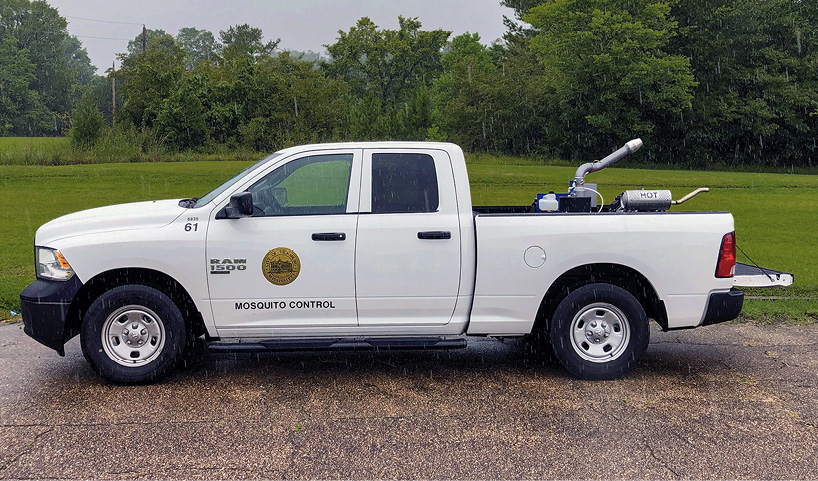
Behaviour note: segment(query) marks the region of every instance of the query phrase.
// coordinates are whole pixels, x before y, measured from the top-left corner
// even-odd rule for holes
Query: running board
[[[453,349],[467,348],[466,338],[372,338],[355,340],[335,339],[266,340],[247,342],[221,341],[215,341],[208,343],[208,350],[215,352],[269,352],[324,351],[393,350]]]

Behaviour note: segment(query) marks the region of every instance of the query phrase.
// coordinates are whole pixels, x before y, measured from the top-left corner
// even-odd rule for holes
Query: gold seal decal
[[[262,260],[262,272],[266,279],[273,284],[281,286],[290,284],[298,277],[301,268],[300,259],[294,251],[285,247],[278,247],[269,251]]]

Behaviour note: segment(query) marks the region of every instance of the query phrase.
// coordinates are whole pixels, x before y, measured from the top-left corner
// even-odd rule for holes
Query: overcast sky
[[[501,37],[504,31],[502,15],[512,16],[512,11],[499,5],[499,0],[268,0],[199,0],[195,1],[165,0],[48,0],[69,22],[68,29],[70,34],[78,36],[87,50],[93,64],[103,71],[111,65],[116,53],[125,52],[127,42],[140,32],[142,23],[153,29],[161,29],[175,35],[180,28],[191,26],[212,31],[218,39],[218,30],[224,30],[230,25],[247,23],[263,30],[266,40],[281,38],[280,48],[308,51],[324,52],[323,44],[334,43],[339,29],[348,30],[361,16],[368,16],[381,28],[397,28],[397,16],[419,17],[424,29],[444,28],[457,35],[467,31],[479,33],[485,44]],[[76,17],[117,22],[128,22],[133,24],[104,23],[80,19]],[[106,37],[123,40],[102,39],[89,37]]]

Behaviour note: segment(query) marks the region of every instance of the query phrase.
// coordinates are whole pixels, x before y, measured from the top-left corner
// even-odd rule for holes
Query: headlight
[[[44,247],[36,247],[36,274],[38,278],[50,280],[67,281],[74,275],[74,271],[64,257],[58,250]]]

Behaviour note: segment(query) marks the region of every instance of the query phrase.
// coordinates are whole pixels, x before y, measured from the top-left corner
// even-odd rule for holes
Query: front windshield
[[[193,208],[197,208],[205,205],[210,202],[246,175],[272,160],[283,154],[281,152],[277,152],[255,163],[243,170],[196,201],[196,202]]]

